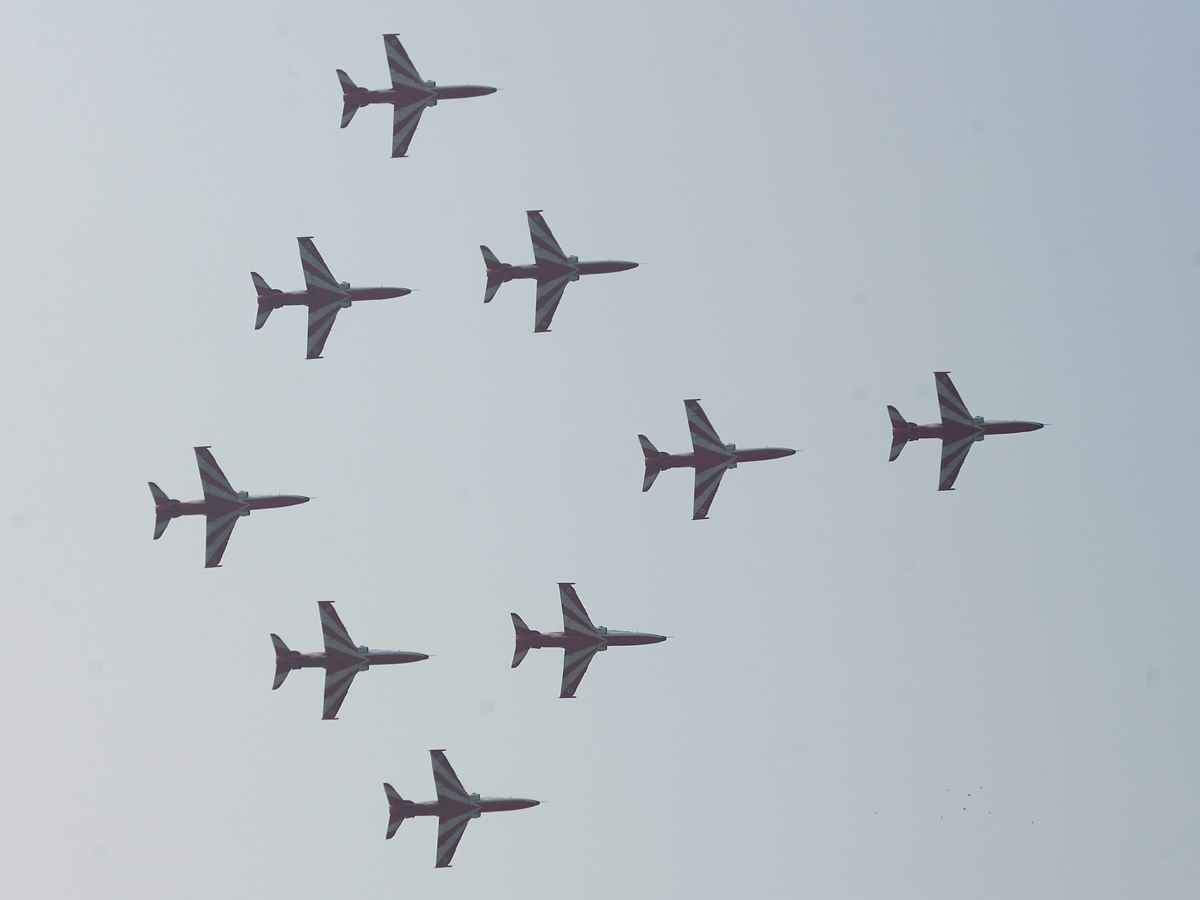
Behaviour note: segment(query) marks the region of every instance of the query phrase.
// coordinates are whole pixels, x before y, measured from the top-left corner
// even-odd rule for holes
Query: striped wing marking
[[[426,100],[422,100],[404,105],[398,103],[393,106],[393,117],[392,158],[405,157],[410,143],[423,112],[427,107]]]
[[[598,643],[576,650],[567,650],[564,654],[563,672],[559,698],[572,698],[582,679],[590,663],[603,644]]]
[[[561,300],[564,290],[570,279],[569,272],[546,279],[539,278],[537,284],[537,293],[535,315],[535,333],[549,332],[552,319]]]
[[[439,822],[437,855],[435,867],[449,867],[454,854],[466,828],[473,816],[469,811],[446,816],[439,816]]]
[[[539,210],[529,210],[527,214],[535,261],[536,264],[548,264],[554,266],[568,266],[572,265],[554,237]]]
[[[337,315],[343,305],[340,300],[323,305],[309,307],[307,345],[306,359],[317,359],[321,358],[324,347],[332,328]]]
[[[734,458],[719,437],[700,405],[698,400],[692,399],[684,401],[694,452],[698,455],[716,455],[730,460]]]
[[[298,241],[303,272],[307,290],[316,300],[335,297],[341,298],[344,294],[343,290],[332,274],[315,246],[311,237],[298,237]]]
[[[698,520],[707,518],[708,511],[713,501],[723,475],[733,465],[728,461],[722,461],[709,468],[696,467],[695,476],[693,519]]]
[[[424,92],[428,92],[412,62],[396,34],[384,34],[385,48],[393,90],[418,90]]]
[[[241,500],[216,462],[208,447],[195,447],[195,452],[205,501],[209,503],[240,503]]]
[[[953,440],[943,439],[942,445],[941,466],[938,491],[944,491],[953,490],[954,483],[976,438],[976,434],[972,433]]]
[[[600,640],[600,634],[591,621],[572,583],[559,583],[560,596],[564,625],[565,634]]]
[[[219,566],[237,520],[242,516],[242,509],[235,510],[217,515],[206,515],[206,548],[205,567],[210,568]]]
[[[935,372],[935,378],[942,421],[943,426],[957,429],[965,427],[975,429],[977,426],[949,377],[949,372]]]

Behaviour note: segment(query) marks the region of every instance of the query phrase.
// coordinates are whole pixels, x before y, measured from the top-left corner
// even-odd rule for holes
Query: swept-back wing
[[[439,824],[437,854],[435,867],[449,867],[454,854],[466,828],[473,817],[472,812],[463,812],[450,815],[439,816]]]
[[[395,158],[405,157],[410,143],[423,112],[427,107],[427,103],[423,100],[405,105],[393,104],[393,142],[391,156]]]
[[[564,631],[567,635],[599,639],[600,634],[591,621],[572,583],[559,583],[561,605],[564,623]]]
[[[391,80],[394,90],[416,90],[428,93],[427,89],[396,34],[383,35]]]
[[[360,669],[359,661],[354,661],[341,668],[326,668],[322,718],[328,720],[335,719],[353,680]]]
[[[325,652],[331,655],[336,654],[357,657],[361,655],[359,650],[352,640],[336,612],[332,601],[319,601],[318,604],[323,636]]]
[[[972,429],[976,428],[976,424],[949,377],[949,372],[934,372],[942,421],[943,426],[955,428],[967,427]]]
[[[241,499],[232,487],[213,457],[208,446],[194,448],[198,466],[205,501],[209,503],[240,503]]]
[[[539,278],[537,282],[537,293],[535,313],[535,333],[550,331],[551,322],[561,299],[566,286],[570,281],[569,273],[545,278]]]
[[[694,453],[704,455],[715,455],[725,458],[732,459],[732,455],[721,440],[696,399],[684,400]]]
[[[307,290],[317,300],[336,297],[340,299],[344,296],[343,290],[331,273],[315,246],[311,237],[298,237],[301,261]]]
[[[560,692],[560,698],[572,698],[588,667],[593,658],[603,645],[597,643],[574,651],[570,650],[565,651],[564,656],[563,671]]]
[[[237,509],[216,515],[206,515],[206,551],[205,564],[206,568],[219,566],[237,520],[242,516],[244,510]]]
[[[693,520],[707,519],[707,514],[724,473],[732,466],[730,462],[724,460],[708,468],[696,467],[695,474]]]
[[[971,447],[976,439],[976,435],[972,433],[952,440],[943,439],[942,446],[940,477],[938,491],[944,491],[951,490]]]
[[[343,306],[342,301],[335,301],[328,304],[309,307],[307,346],[306,359],[319,359],[338,313]]]
[[[474,803],[461,784],[456,774],[447,759],[443,750],[430,750],[436,792],[439,803],[468,807],[474,807]]]
[[[527,214],[528,222],[535,260],[535,264],[547,264],[561,266],[568,266],[573,265],[557,242],[541,214],[541,210],[528,210]]]

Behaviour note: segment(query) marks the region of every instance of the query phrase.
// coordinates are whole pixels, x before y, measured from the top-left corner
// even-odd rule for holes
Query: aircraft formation
[[[171,498],[152,481],[149,485],[155,508],[154,541],[160,538],[173,518],[204,515],[206,524],[204,568],[220,567],[236,522],[253,511],[303,504],[311,498],[299,495],[253,495],[233,488],[207,446],[194,448],[203,492],[202,500],[184,502]],[[261,274],[250,273],[257,296],[256,331],[264,326],[273,310],[288,306],[308,307],[306,359],[320,359],[338,313],[356,302],[403,297],[412,291],[398,287],[355,287],[335,279],[310,237],[298,237],[305,290],[287,292],[271,288]],[[503,283],[524,279],[536,281],[534,333],[547,333],[568,284],[583,276],[632,270],[638,263],[621,260],[584,261],[563,252],[539,210],[526,211],[535,262],[530,265],[503,264],[487,246],[480,245],[486,269],[484,303],[490,303]],[[342,129],[350,123],[358,109],[375,103],[393,106],[392,158],[406,157],[422,113],[442,100],[494,94],[497,88],[473,85],[443,87],[422,80],[396,33],[383,35],[392,88],[376,91],[360,87],[341,69],[336,70],[343,92]],[[354,643],[330,601],[317,602],[325,650],[308,654],[293,650],[276,634],[270,634],[275,653],[274,691],[294,669],[319,668],[325,671],[322,719],[336,719],[355,676],[374,667],[428,660],[426,653],[370,649]],[[662,471],[675,468],[694,469],[693,520],[706,519],[724,474],[742,463],[794,456],[794,449],[777,447],[742,449],[722,441],[697,399],[684,400],[693,452],[676,454],[659,451],[643,433],[638,435],[644,459],[643,493],[649,490]],[[531,649],[561,648],[564,652],[559,698],[573,699],[595,654],[616,647],[661,643],[667,635],[612,630],[594,625],[571,582],[558,583],[564,630],[546,634],[529,628],[517,613],[510,613],[516,634],[511,668],[517,668]],[[385,837],[391,839],[406,818],[438,817],[435,868],[449,867],[468,823],[486,812],[518,810],[540,805],[538,800],[519,798],[483,798],[464,789],[442,749],[430,751],[437,800],[421,802],[406,800],[388,783],[383,785],[389,811]],[[971,446],[987,436],[1036,430],[1045,427],[1039,422],[986,420],[971,415],[945,371],[934,372],[941,415],[940,424],[921,425],[905,420],[895,407],[887,406],[892,426],[890,461],[895,461],[908,442],[937,437],[943,443],[938,491],[952,491]]]

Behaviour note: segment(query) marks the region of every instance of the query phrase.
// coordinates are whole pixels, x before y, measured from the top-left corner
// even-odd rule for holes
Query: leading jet
[[[645,472],[642,492],[648,492],[661,470],[679,467],[691,467],[695,469],[693,520],[705,519],[725,471],[735,468],[742,462],[774,459],[794,455],[796,451],[788,448],[774,448],[738,449],[735,444],[726,444],[722,442],[696,399],[684,400],[693,447],[692,454],[671,454],[658,450],[645,435],[638,434],[645,460]]]
[[[560,647],[565,650],[560,698],[574,698],[575,692],[595,654],[612,646],[624,646],[657,643],[668,639],[662,635],[646,633],[615,631],[593,625],[572,583],[558,583],[564,626],[563,632],[545,634],[529,629],[517,613],[511,613],[516,635],[516,645],[511,667],[516,669],[531,648]]]
[[[208,446],[194,448],[204,495],[203,500],[184,502],[170,498],[153,481],[148,484],[155,503],[156,520],[153,540],[159,540],[172,518],[189,515],[204,515],[206,519],[206,545],[205,568],[219,567],[234,526],[240,517],[247,516],[254,510],[291,506],[308,502],[310,497],[295,495],[270,495],[252,496],[244,491],[235,491],[215,461]]]
[[[312,237],[297,237],[306,287],[304,291],[286,292],[271,288],[258,272],[252,272],[251,276],[258,295],[258,306],[255,330],[262,329],[272,310],[291,305],[308,306],[307,359],[319,359],[334,322],[341,309],[350,307],[353,302],[400,297],[411,293],[411,289],[391,287],[353,287],[347,282],[337,282],[314,245]]]
[[[383,784],[389,807],[389,820],[385,839],[391,839],[404,819],[422,816],[437,816],[439,821],[437,851],[435,867],[448,867],[465,829],[471,820],[486,812],[516,810],[538,806],[540,801],[520,798],[481,798],[478,793],[467,793],[446,758],[444,750],[430,750],[437,800],[432,802],[416,802],[403,799],[389,783]]]
[[[535,260],[533,265],[513,265],[501,262],[487,246],[480,246],[487,271],[487,280],[484,303],[490,302],[501,285],[515,279],[536,279],[537,286],[534,333],[547,332],[567,284],[578,280],[581,275],[599,274],[628,270],[639,266],[636,262],[613,260],[580,262],[578,256],[567,256],[556,241],[539,210],[528,210],[527,215]]]
[[[437,104],[441,100],[480,96],[497,92],[495,87],[473,85],[439,86],[433,81],[422,81],[396,34],[384,34],[384,39],[392,86],[391,90],[373,91],[359,86],[341,69],[336,70],[343,92],[343,109],[340,128],[346,128],[358,109],[367,105],[384,103],[393,105],[393,132],[391,157],[405,157],[410,142],[424,110]]]
[[[907,442],[930,438],[942,439],[941,466],[938,491],[954,490],[953,486],[971,447],[975,442],[984,440],[986,435],[1016,433],[1038,430],[1044,427],[1043,423],[1027,421],[994,421],[971,415],[958,393],[947,372],[934,372],[941,415],[941,424],[920,425],[905,420],[895,407],[888,405],[888,410],[892,425],[892,440],[889,462],[897,459]]]
[[[402,651],[372,650],[365,645],[358,646],[354,644],[336,612],[331,601],[318,601],[325,651],[321,653],[304,654],[289,649],[282,639],[274,633],[270,635],[276,652],[276,669],[272,690],[279,689],[291,670],[311,667],[325,669],[325,683],[322,719],[331,720],[335,718],[356,675],[372,666],[409,663],[428,659],[428,654]]]

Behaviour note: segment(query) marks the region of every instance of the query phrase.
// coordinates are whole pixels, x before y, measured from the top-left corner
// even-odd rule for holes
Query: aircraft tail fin
[[[172,517],[169,511],[162,511],[160,508],[174,502],[154,483],[149,481],[149,486],[156,508],[156,518],[153,539],[158,540],[164,532]]]
[[[639,433],[638,437],[645,457],[645,472],[642,492],[648,491],[662,469],[659,459],[662,455],[646,436]]]
[[[293,654],[284,641],[277,635],[273,633],[270,636],[275,650],[277,661],[276,670],[272,690],[278,689],[283,683],[291,669],[285,660]]]
[[[907,422],[894,406],[889,405],[888,410],[893,429],[892,442],[889,461],[893,461],[897,459],[909,439],[905,431],[912,423]]]
[[[271,297],[278,292],[272,289],[262,276],[253,271],[251,275],[258,297],[258,305],[255,330],[262,328],[274,307]]]
[[[389,783],[384,783],[384,789],[389,805],[389,820],[386,835],[386,839],[392,838],[405,817],[404,810],[405,802],[394,788]]]
[[[521,641],[521,637],[529,637],[534,633],[523,621],[516,613],[511,613],[511,615],[517,639],[511,668],[516,668],[524,658],[530,648],[528,644]]]
[[[360,89],[347,74],[344,70],[338,69],[337,73],[344,95],[344,102],[340,128],[347,127],[359,107],[359,103],[349,98],[359,93]]]
[[[487,246],[481,245],[480,247],[488,273],[484,302],[489,303],[499,288],[503,284],[503,280],[499,273],[503,268],[503,264]]]

